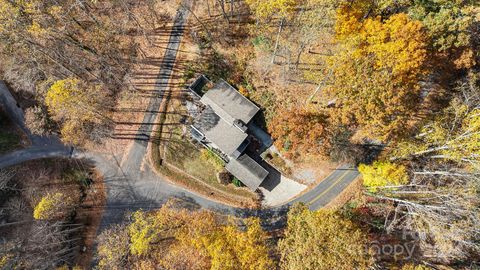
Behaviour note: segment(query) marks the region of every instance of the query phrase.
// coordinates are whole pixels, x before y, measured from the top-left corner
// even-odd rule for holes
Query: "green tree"
[[[349,269],[354,266],[358,269],[368,269],[372,264],[372,260],[371,256],[367,250],[368,240],[366,235],[351,221],[330,210],[321,210],[313,212],[309,210],[306,206],[297,204],[293,206],[288,215],[288,222],[284,239],[280,240],[278,248],[281,256],[281,269],[292,270],[300,270],[345,269]]]
[[[479,12],[479,7],[472,4],[472,1],[448,1],[442,0],[438,1],[429,0],[425,1],[414,1],[415,4],[409,8],[409,14],[414,18],[423,22],[432,38],[431,39],[436,49],[442,51],[470,46],[473,32],[471,28],[473,23],[477,20],[475,16]]]

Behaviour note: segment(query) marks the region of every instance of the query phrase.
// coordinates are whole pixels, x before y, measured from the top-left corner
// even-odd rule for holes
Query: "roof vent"
[[[244,122],[238,119],[237,119],[235,120],[234,120],[233,124],[243,132],[246,132],[247,131],[247,127]]]

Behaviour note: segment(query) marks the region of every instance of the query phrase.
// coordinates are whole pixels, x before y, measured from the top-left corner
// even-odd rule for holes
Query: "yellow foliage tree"
[[[249,6],[254,12],[257,18],[262,19],[270,18],[275,15],[279,15],[281,17],[286,17],[290,15],[294,10],[296,6],[300,4],[301,1],[295,0],[246,0],[246,2]]]
[[[336,100],[337,114],[333,117],[341,119],[344,123],[357,125],[363,136],[384,141],[403,135],[408,129],[409,122],[418,109],[420,89],[419,82],[420,78],[427,73],[425,66],[427,54],[427,44],[424,31],[421,23],[410,19],[406,14],[395,14],[385,21],[378,18],[369,18],[362,21],[357,17],[364,11],[348,12],[337,19],[337,38],[340,43],[339,51],[327,60],[333,73],[325,92]],[[338,14],[343,14],[341,8]]]
[[[99,244],[97,249],[99,260],[98,265],[99,269],[121,269],[125,267],[126,260],[128,256],[129,250],[129,242],[128,231],[124,226],[116,225],[113,227],[103,231],[100,235],[98,239]]]
[[[82,89],[81,81],[75,78],[67,78],[69,79],[60,80],[53,83],[46,94],[45,102],[54,117],[59,120],[79,117],[85,120],[95,120],[96,116],[96,100],[94,97],[94,93],[90,93],[87,89]]]
[[[72,199],[67,195],[58,191],[57,193],[50,193],[41,198],[41,199],[37,204],[34,209],[33,217],[36,219],[52,219],[64,216],[68,210],[72,207],[73,203]]]
[[[353,222],[344,218],[331,210],[327,210],[311,211],[304,205],[297,204],[292,207],[288,214],[288,223],[284,238],[280,241],[278,246],[281,257],[281,269],[290,270],[329,270],[333,268],[338,269],[351,269],[353,265],[355,269],[369,269],[373,262],[371,255],[368,250],[368,240],[366,234],[361,231]]]
[[[236,269],[251,270],[272,269],[273,265],[273,261],[269,257],[269,250],[265,243],[267,236],[261,227],[258,219],[250,219],[246,221],[246,230],[242,231],[236,225],[218,226],[212,230],[205,229],[191,231],[186,235],[179,235],[179,239],[185,244],[195,247],[197,250],[205,252],[204,255],[208,257],[210,262],[210,269],[215,270],[232,270]]]
[[[45,102],[54,119],[63,123],[61,131],[62,139],[68,143],[79,144],[83,144],[89,136],[93,126],[100,125],[106,121],[107,116],[106,111],[107,111],[106,104],[103,104],[104,97],[98,87],[87,87],[79,80],[74,77],[54,82],[48,90],[45,98]]]
[[[16,24],[17,23],[20,16],[20,7],[15,5],[9,1],[4,0],[0,0],[0,34],[6,34],[14,29]]]
[[[448,160],[468,164],[480,164],[480,109],[475,107],[471,108],[455,98],[442,114],[439,114],[436,118],[424,125],[420,132],[420,135],[415,138],[399,143],[393,153],[394,159],[405,158],[418,157]]]
[[[122,268],[127,262],[127,256],[129,252],[128,262],[140,269],[150,269],[150,266],[159,266],[163,269],[196,269],[200,270],[209,269],[227,270],[232,269],[251,270],[274,269],[274,262],[269,258],[270,250],[266,243],[267,233],[262,230],[258,219],[249,219],[245,221],[245,229],[241,229],[231,221],[224,219],[210,211],[189,211],[173,207],[173,203],[169,202],[157,211],[148,213],[140,211],[135,212],[132,217],[132,222],[125,228],[115,228],[101,235],[99,247],[101,269]]]
[[[14,255],[6,253],[8,254],[1,255],[0,260],[0,268],[4,269],[8,266],[7,265],[13,257],[13,256]]]
[[[428,270],[433,269],[429,267],[424,265],[407,264],[406,264],[400,269],[403,270]]]
[[[361,164],[358,168],[363,177],[363,182],[364,186],[368,187],[371,192],[376,192],[378,187],[393,186],[404,185],[409,182],[409,178],[407,173],[407,169],[402,165],[397,165],[393,163],[387,162],[381,162],[377,161],[370,165]]]
[[[342,1],[337,9],[336,16],[335,32],[337,40],[343,40],[359,33],[362,26],[361,21],[364,16],[368,13],[372,6],[372,1],[367,1],[361,0],[359,1]]]
[[[154,247],[151,247],[164,239],[173,237],[176,231],[184,222],[184,218],[182,217],[185,213],[183,210],[178,213],[168,207],[162,207],[160,210],[152,214],[149,214],[142,211],[138,211],[133,214],[133,222],[129,225],[128,230],[131,244],[130,247],[130,252],[134,255],[145,255]]]

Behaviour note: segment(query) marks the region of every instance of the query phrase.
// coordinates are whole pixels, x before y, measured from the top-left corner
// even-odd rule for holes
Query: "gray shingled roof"
[[[228,155],[232,155],[245,140],[248,135],[242,131],[237,127],[228,123],[221,118],[208,106],[207,106],[194,124],[193,123],[194,127],[204,134],[207,139],[215,145],[223,152]]]
[[[243,154],[237,159],[232,159],[227,163],[225,168],[233,175],[237,178],[244,184],[254,191],[256,190],[268,175],[268,171],[247,155]]]
[[[233,124],[234,119],[238,119],[242,121],[247,125],[259,110],[257,106],[241,94],[233,87],[223,80],[220,80],[213,88],[209,90],[202,96],[201,101],[203,104],[211,106],[212,108],[219,116],[230,124]]]

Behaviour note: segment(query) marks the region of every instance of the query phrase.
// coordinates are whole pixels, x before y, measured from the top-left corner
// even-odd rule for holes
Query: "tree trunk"
[[[230,23],[228,16],[226,13],[225,6],[225,0],[218,0],[218,2],[220,5],[221,10],[224,17],[227,21],[227,23]]]
[[[279,43],[280,35],[282,31],[284,23],[284,19],[283,17],[279,26],[279,30],[277,34],[276,43],[275,41],[274,51],[272,56],[272,60],[271,63],[273,64],[275,63],[275,59],[276,53],[278,49]]]

